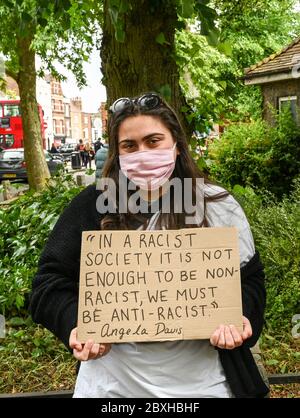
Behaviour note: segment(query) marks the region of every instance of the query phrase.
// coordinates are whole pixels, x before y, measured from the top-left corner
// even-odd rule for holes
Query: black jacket
[[[74,198],[60,217],[49,237],[40,259],[37,273],[34,279],[30,301],[30,310],[34,321],[43,325],[55,335],[69,348],[69,338],[71,330],[77,325],[77,318],[81,236],[82,231],[96,230],[100,228],[100,216],[96,209],[96,201],[99,193],[94,186],[89,186]],[[233,394],[237,397],[262,397],[268,393],[268,389],[261,378],[249,348],[255,344],[262,330],[265,304],[264,272],[257,253],[248,264],[241,269],[243,309],[243,314],[249,319],[253,329],[253,336],[240,347],[233,350],[218,349],[220,359]]]
[[[266,295],[264,284],[264,276],[263,267],[259,259],[259,255],[257,252],[252,259],[241,269],[241,278],[242,298],[243,312],[244,316],[248,318],[251,324],[253,333],[251,337],[244,342],[243,345],[232,350],[218,349],[221,362],[228,382],[232,391],[236,397],[263,397],[267,394],[269,390],[262,379],[250,350],[250,347],[255,345],[259,337],[263,327],[263,323]]]

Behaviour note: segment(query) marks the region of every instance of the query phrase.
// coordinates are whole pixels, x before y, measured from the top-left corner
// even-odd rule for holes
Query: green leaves
[[[161,86],[158,90],[159,93],[164,97],[166,101],[171,101],[171,88],[169,84],[164,84],[166,85]]]
[[[207,37],[209,44],[214,46],[217,45],[219,36],[219,31],[216,26],[216,22],[218,17],[216,10],[206,5],[209,3],[207,0],[196,0],[195,6],[195,10],[199,19],[201,23],[201,34]]]
[[[24,314],[26,299],[31,287],[31,282],[34,274],[37,268],[39,257],[48,236],[63,209],[69,202],[81,189],[75,185],[70,176],[51,179],[46,190],[42,193],[34,193],[29,192],[24,196],[21,197],[7,209],[0,209],[0,303],[2,311],[6,315],[14,316]]]
[[[208,0],[178,0],[177,12],[180,17],[186,19],[194,19],[198,22],[200,22],[200,33],[207,38],[209,45],[213,46],[217,46],[219,42],[219,38],[220,34],[219,30],[216,25],[218,17],[216,10],[208,6],[209,2]]]
[[[218,122],[222,119],[237,121],[247,121],[261,117],[262,99],[260,89],[254,86],[245,87],[241,79],[245,67],[255,63],[291,42],[293,32],[299,33],[300,23],[300,14],[292,9],[292,2],[273,0],[267,3],[261,2],[250,3],[245,1],[235,2],[225,0],[217,1],[197,0],[193,2],[194,8],[194,19],[188,21],[192,31],[186,35],[183,31],[177,33],[176,37],[177,61],[181,75],[181,84],[188,100],[199,114],[207,120]],[[196,24],[203,37],[196,33]]]
[[[191,0],[180,0],[180,9],[181,9],[179,13],[183,18],[190,18],[194,15],[194,11],[195,1]]]
[[[117,25],[119,26],[116,26],[115,31],[115,36],[117,41],[123,43],[125,40],[125,31],[124,31],[122,26],[121,25]]]
[[[163,32],[161,32],[156,36],[155,40],[158,44],[163,45],[165,44],[169,44],[169,41],[168,43]]]
[[[279,362],[278,360],[274,359],[269,359],[271,360],[267,360],[266,363],[267,366],[276,366]]]
[[[232,56],[232,45],[227,41],[228,42],[219,43],[217,46],[218,51],[222,53],[227,56]]]
[[[11,393],[16,390],[20,392],[37,392],[53,390],[72,389],[76,380],[75,371],[76,361],[59,341],[46,329],[33,323],[28,317],[22,322],[14,324],[11,320],[7,322],[7,333],[5,339],[1,340],[0,349],[0,393]]]
[[[125,40],[124,21],[124,16],[130,9],[130,2],[126,0],[108,0],[108,12],[110,16],[113,25],[115,29],[115,37],[118,42],[124,42]]]
[[[231,62],[230,59],[208,44],[206,37],[194,32],[189,32],[183,31],[176,34],[176,47],[177,63],[179,67],[181,76],[180,82],[186,97],[193,110],[192,114],[188,116],[191,122],[200,133],[206,132],[211,127],[213,122],[218,121],[221,113],[223,113],[228,102],[227,87],[227,83],[224,79],[223,73],[224,69],[230,67]]]
[[[33,39],[32,47],[42,59],[43,66],[40,70],[41,74],[46,71],[51,73],[55,78],[60,78],[60,74],[56,71],[54,64],[56,60],[73,72],[80,87],[86,84],[82,63],[89,57],[95,42],[95,36],[103,5],[96,0],[84,0],[80,1],[70,0],[56,0],[51,2],[44,0],[19,0],[14,2],[1,2],[0,11],[0,52],[3,52],[7,60],[7,66],[13,69],[17,79],[19,68],[19,58],[20,52],[17,47],[16,39],[27,37]],[[123,35],[119,30],[118,36],[121,40]]]
[[[300,260],[300,247],[299,208],[300,188],[299,167],[290,178],[285,171],[287,166],[293,166],[299,158],[299,152],[292,145],[298,142],[299,136],[294,136],[292,142],[288,136],[289,129],[285,127],[286,137],[281,149],[281,141],[278,137],[282,126],[282,121],[275,129],[268,126],[261,121],[250,124],[235,124],[228,128],[220,140],[215,140],[209,149],[209,156],[212,161],[210,168],[210,174],[219,182],[229,188],[240,202],[245,211],[253,233],[256,247],[260,254],[265,268],[267,292],[267,309],[265,315],[269,332],[281,334],[283,330],[291,334],[292,325],[291,320],[293,316],[299,310],[300,291],[299,282]],[[277,154],[278,148],[281,150],[278,154],[284,157],[284,153],[289,153],[290,147],[294,150],[284,165],[280,165]],[[273,337],[265,336],[273,345]],[[277,192],[277,196],[269,191]]]
[[[276,127],[270,126],[261,120],[250,123],[242,123],[230,126],[222,137],[222,141],[217,141],[211,146],[210,150],[211,158],[215,160],[215,164],[211,168],[211,172],[217,180],[232,186],[239,184],[243,186],[249,185],[267,189],[280,198],[284,194],[289,193],[292,187],[292,180],[300,173],[300,152],[298,140],[300,134],[298,129],[292,120],[287,114],[283,113],[278,119],[278,123]]]

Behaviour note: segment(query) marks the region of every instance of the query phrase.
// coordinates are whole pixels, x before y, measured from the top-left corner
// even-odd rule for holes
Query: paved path
[[[93,165],[92,166],[92,170],[94,170],[93,174],[90,175],[86,174],[85,174],[87,170],[86,168],[77,169],[73,170],[70,162],[68,162],[66,167],[69,173],[72,174],[76,181],[76,177],[79,175],[84,175],[84,185],[88,186],[89,185],[95,182],[95,169]]]
[[[66,169],[68,169],[68,173],[72,174],[75,180],[77,176],[82,175],[84,176],[83,183],[84,187],[94,183],[95,181],[95,172],[90,175],[84,173],[86,173],[86,169],[84,168],[76,170],[72,170],[72,169],[69,163]],[[19,192],[24,191],[29,189],[29,185],[26,183],[11,183],[11,194],[12,198],[16,196]],[[4,201],[3,193],[0,187],[0,203]]]
[[[24,183],[16,183],[18,184],[17,188],[14,184],[15,183],[11,183],[11,190],[10,188],[12,198],[16,196],[19,192],[24,191],[29,189],[29,188],[28,184]],[[4,200],[3,193],[0,188],[0,202],[3,202]]]

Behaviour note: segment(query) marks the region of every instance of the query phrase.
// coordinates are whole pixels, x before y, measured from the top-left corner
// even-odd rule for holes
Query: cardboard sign
[[[78,339],[84,343],[88,338],[101,343],[143,342],[185,339],[208,339],[216,328],[221,324],[228,325],[232,324],[242,330],[242,319],[239,252],[238,247],[238,233],[236,228],[194,228],[190,229],[149,231],[83,231],[82,238],[78,321]]]

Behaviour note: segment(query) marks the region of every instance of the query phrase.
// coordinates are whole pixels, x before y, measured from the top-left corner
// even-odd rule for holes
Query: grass
[[[300,384],[288,384],[284,385],[273,385],[271,386],[271,390],[270,397],[273,398],[300,398]]]
[[[65,390],[73,390],[76,378],[76,361],[60,342],[48,331],[42,327],[32,323],[30,319],[24,320],[20,318],[15,318],[7,324],[7,334],[5,339],[0,340],[0,393],[41,392]],[[300,341],[286,335],[275,338],[264,333],[261,339],[262,360],[268,374],[289,373],[300,373],[299,351],[300,347]],[[288,384],[286,385],[271,385],[271,398],[300,398],[300,384]]]
[[[260,342],[260,348],[262,353],[263,359],[262,359],[268,374],[275,374],[296,373],[300,374],[300,339],[295,339],[287,333],[276,336],[271,336],[263,332]]]
[[[64,390],[73,390],[76,377],[76,361],[51,333],[40,326],[29,324],[23,324],[18,326],[8,326],[7,333],[5,339],[0,340],[0,393],[10,393]]]
[[[280,335],[271,336],[265,332],[261,335],[260,343],[260,347],[262,355],[262,360],[267,373],[268,374],[283,374],[287,373],[294,374],[292,373],[300,374],[300,339],[295,339],[287,332]],[[270,385],[270,398],[300,398],[300,384],[287,384],[283,385]]]
[[[88,169],[86,169],[85,174],[88,175],[93,175],[95,172],[95,170],[90,168]]]

